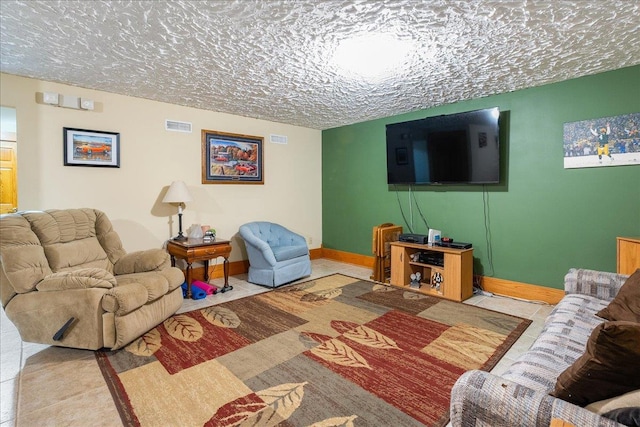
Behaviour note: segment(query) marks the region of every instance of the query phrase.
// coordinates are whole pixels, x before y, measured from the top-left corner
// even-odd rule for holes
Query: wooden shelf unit
[[[422,293],[460,302],[472,296],[473,292],[473,249],[457,249],[403,242],[391,242],[391,285],[414,289]],[[424,263],[413,261],[410,256],[419,252],[429,252],[435,257],[442,258],[442,265]],[[411,275],[418,272],[422,275],[420,287],[415,289],[410,286]],[[436,273],[440,273],[442,280],[439,286],[431,281]]]

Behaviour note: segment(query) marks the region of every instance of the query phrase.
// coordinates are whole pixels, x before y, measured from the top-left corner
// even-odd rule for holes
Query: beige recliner
[[[170,258],[165,250],[155,249],[126,253],[110,221],[103,212],[93,209],[67,209],[8,214],[0,216],[0,298],[7,316],[16,326],[24,341],[93,350],[103,348],[117,349],[124,346],[154,327],[176,312],[183,302],[181,285],[184,281],[182,270],[170,266]]]

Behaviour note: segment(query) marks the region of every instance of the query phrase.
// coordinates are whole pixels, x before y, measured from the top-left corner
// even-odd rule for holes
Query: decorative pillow
[[[555,388],[551,395],[580,406],[584,406],[590,403],[609,398],[640,388],[640,371],[638,361],[640,361],[640,323],[623,321],[605,322],[597,326],[593,331],[587,343],[585,353],[579,358],[558,377]]]
[[[614,299],[610,303],[607,307],[599,311],[596,315],[605,319],[615,321],[625,321],[640,322],[640,269],[637,269],[625,282]]]
[[[627,407],[613,410],[602,415],[603,416],[626,426],[633,427],[640,427],[640,407]]]

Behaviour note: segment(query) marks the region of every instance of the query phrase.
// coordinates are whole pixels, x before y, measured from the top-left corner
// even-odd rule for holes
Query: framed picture
[[[640,165],[640,112],[622,115],[565,123],[563,130],[564,168],[580,168],[636,165]]]
[[[263,137],[227,133],[208,130],[202,130],[202,184],[264,184],[263,169]]]
[[[120,168],[120,134],[117,133],[71,128],[63,127],[64,161],[64,166],[114,167]]]

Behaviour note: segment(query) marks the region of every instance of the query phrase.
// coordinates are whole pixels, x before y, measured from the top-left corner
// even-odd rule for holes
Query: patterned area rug
[[[457,378],[468,369],[490,370],[532,321],[338,274],[304,283],[174,316],[123,349],[114,352],[98,351],[96,356],[125,425],[158,426],[416,426],[444,426],[448,422],[450,391]]]

